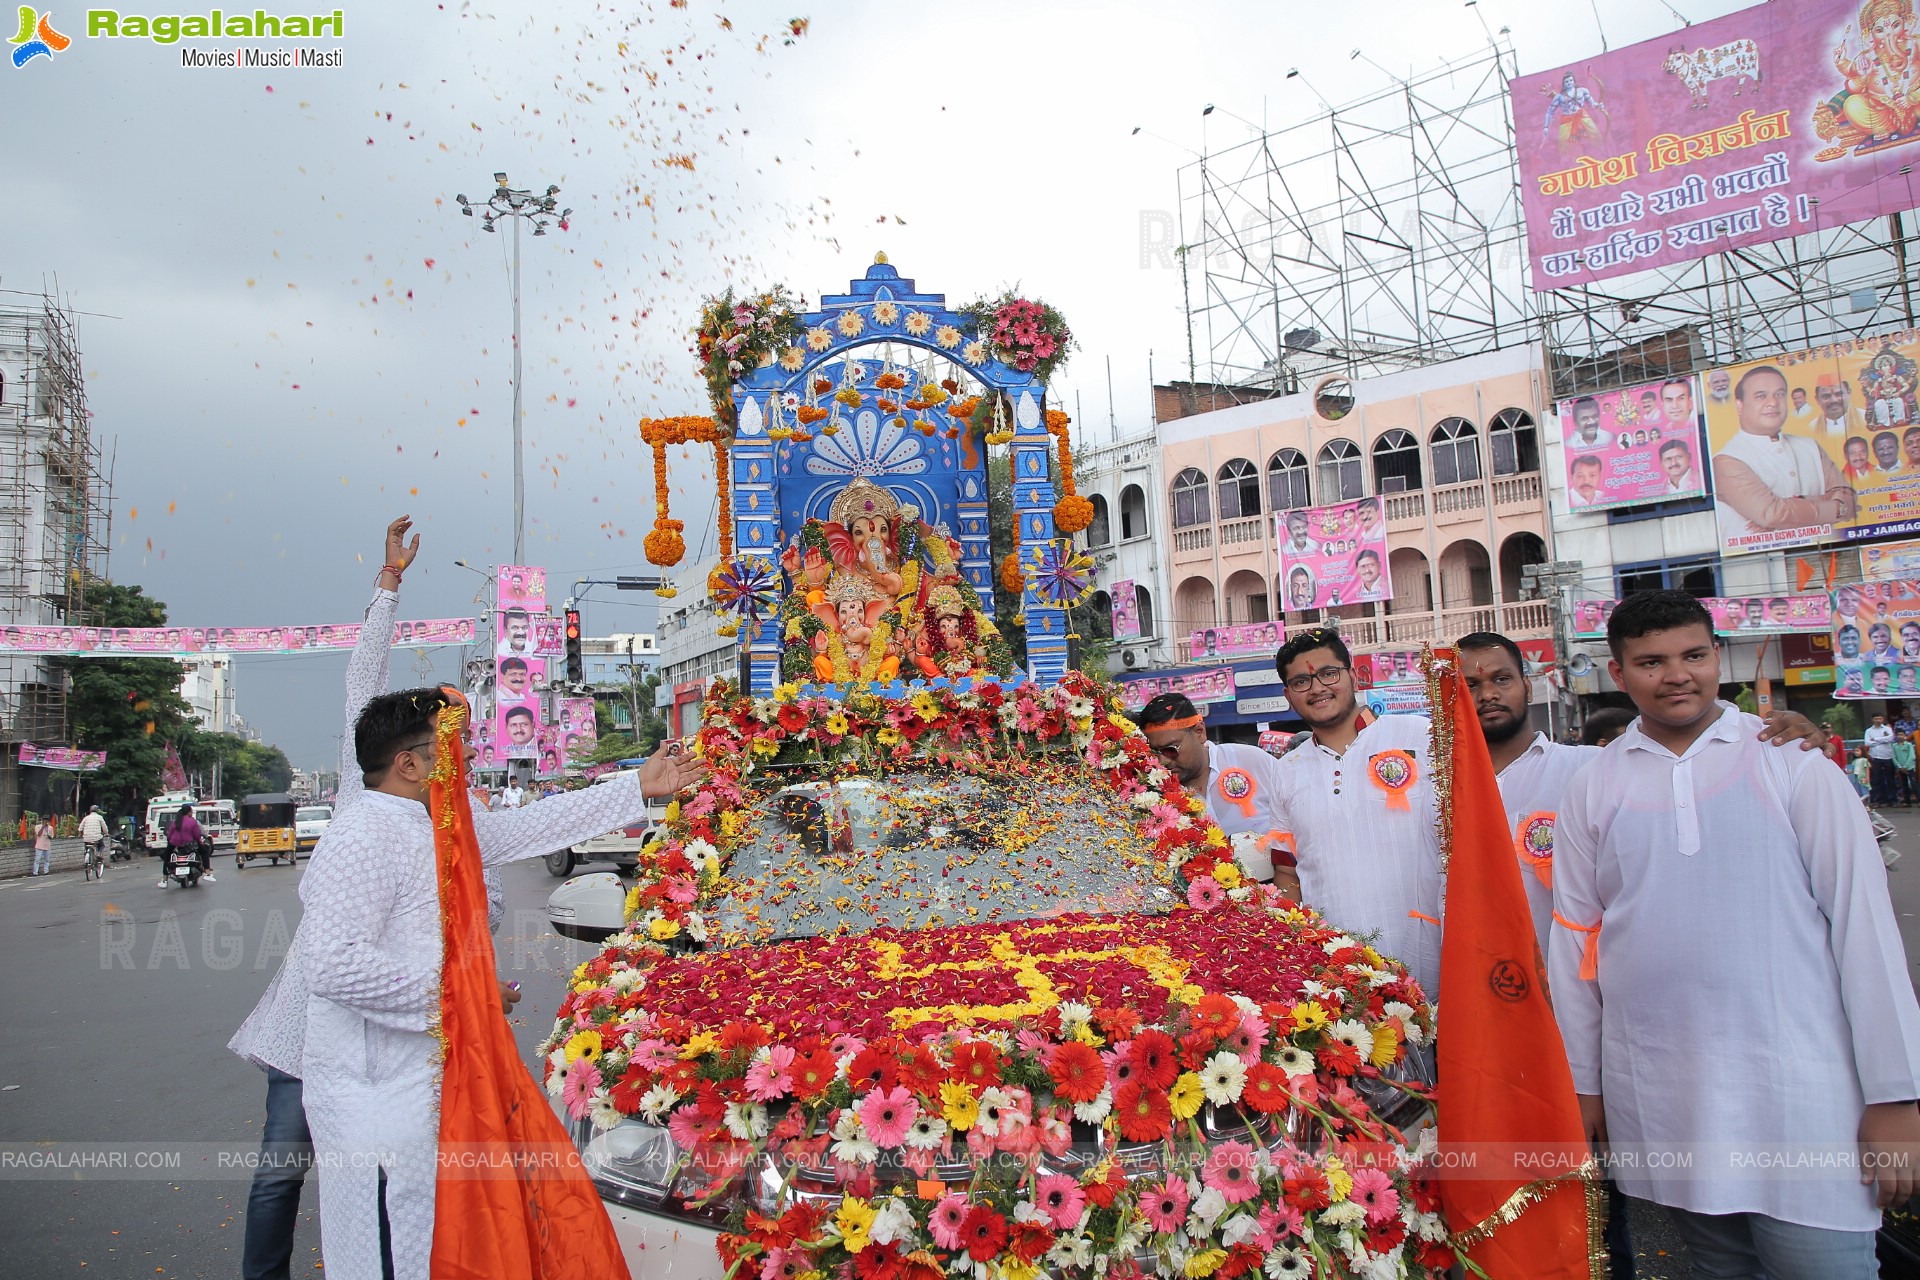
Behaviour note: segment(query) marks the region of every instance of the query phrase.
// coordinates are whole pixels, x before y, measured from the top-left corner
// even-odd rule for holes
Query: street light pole
[[[523,413],[521,299],[521,222],[532,221],[534,237],[544,236],[550,218],[564,231],[568,229],[572,209],[557,210],[558,185],[550,185],[540,197],[529,191],[510,188],[506,172],[495,172],[496,189],[487,200],[481,217],[484,231],[493,233],[500,218],[512,218],[514,235],[511,272],[513,372],[513,398],[512,421],[514,491],[514,564],[524,564],[524,478],[522,452],[522,417]],[[464,216],[474,216],[474,206],[463,193],[455,196]]]

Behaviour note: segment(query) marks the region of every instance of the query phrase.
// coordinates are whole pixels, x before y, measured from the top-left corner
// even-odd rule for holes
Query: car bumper
[[[603,1201],[629,1269],[636,1275],[644,1274],[657,1280],[723,1280],[726,1272],[717,1252],[718,1231],[694,1224],[665,1218]]]

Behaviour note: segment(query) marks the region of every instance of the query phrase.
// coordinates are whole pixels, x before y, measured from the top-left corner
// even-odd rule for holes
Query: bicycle
[[[83,869],[85,878],[89,880],[98,879],[103,881],[107,867],[104,842],[87,842],[84,847],[84,864]]]

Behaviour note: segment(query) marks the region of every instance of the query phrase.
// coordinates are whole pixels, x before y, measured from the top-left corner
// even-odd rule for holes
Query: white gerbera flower
[[[1110,1113],[1113,1099],[1111,1088],[1106,1086],[1092,1101],[1073,1104],[1074,1117],[1084,1123],[1095,1125],[1102,1124]]]
[[[1269,1252],[1263,1263],[1263,1270],[1270,1280],[1303,1280],[1312,1275],[1314,1266],[1311,1254],[1305,1251],[1282,1246]]]
[[[733,1137],[743,1140],[753,1140],[765,1137],[769,1130],[769,1120],[767,1110],[763,1104],[752,1101],[729,1102],[726,1107],[724,1121],[727,1129]]]
[[[996,1085],[983,1090],[980,1096],[978,1114],[974,1127],[984,1136],[990,1137],[999,1136],[1006,1121],[1004,1113],[1012,1109],[1014,1105],[1013,1097]]]
[[[1090,1265],[1092,1257],[1092,1241],[1087,1236],[1078,1233],[1059,1237],[1046,1256],[1049,1261],[1057,1267],[1072,1269],[1086,1268]]]
[[[1363,1060],[1370,1058],[1373,1050],[1373,1035],[1359,1020],[1343,1019],[1332,1024],[1328,1032],[1333,1040],[1346,1044],[1353,1048]]]
[[[591,1101],[588,1114],[593,1128],[597,1131],[610,1130],[622,1122],[625,1118],[607,1094],[598,1094]]]
[[[637,1105],[637,1112],[651,1123],[661,1123],[680,1099],[680,1093],[665,1085],[656,1083],[643,1094]]]
[[[907,1148],[915,1150],[937,1150],[947,1136],[948,1126],[938,1114],[922,1110],[909,1127],[903,1142]]]
[[[1063,1024],[1072,1024],[1085,1023],[1091,1020],[1093,1013],[1091,1006],[1079,1001],[1063,1001],[1055,1007]]]
[[[1322,1226],[1336,1229],[1364,1224],[1365,1216],[1364,1209],[1353,1201],[1343,1201],[1321,1210],[1317,1216],[1318,1223]]]
[[[567,1066],[567,1061],[564,1049],[556,1049],[548,1057],[550,1068],[547,1081],[547,1092],[555,1099],[563,1095]]]
[[[875,1244],[887,1245],[910,1238],[915,1230],[915,1219],[907,1201],[899,1196],[887,1196],[876,1207],[875,1219],[869,1230],[870,1237]]]
[[[1067,703],[1067,714],[1074,719],[1088,719],[1094,714],[1095,708],[1093,702],[1083,697],[1076,696],[1069,699]]]
[[[1275,1055],[1275,1063],[1290,1079],[1313,1074],[1315,1067],[1315,1058],[1309,1050],[1290,1043],[1283,1043],[1277,1049]]]
[[[879,1154],[879,1146],[867,1137],[858,1113],[852,1107],[842,1109],[832,1129],[833,1136],[836,1140],[831,1146],[833,1157],[850,1164],[868,1164],[876,1160]]]
[[[1207,1060],[1201,1073],[1202,1086],[1207,1100],[1217,1106],[1229,1105],[1238,1101],[1243,1093],[1246,1077],[1246,1064],[1232,1052],[1222,1051],[1214,1054]]]

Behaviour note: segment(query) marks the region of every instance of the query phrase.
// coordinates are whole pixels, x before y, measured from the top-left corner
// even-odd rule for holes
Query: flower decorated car
[[[1367,1276],[1429,1275],[1454,1259],[1409,1139],[1431,1116],[1421,1078],[1434,1027],[1422,992],[1401,966],[1238,871],[1226,840],[1092,681],[1074,672],[1055,687],[952,684],[890,699],[854,692],[833,700],[786,685],[762,700],[716,690],[696,746],[714,767],[710,780],[669,814],[669,836],[645,851],[623,929],[576,972],[544,1050],[544,1075],[624,1240],[648,1248],[646,1263],[730,1278],[932,1280],[939,1276]]]

